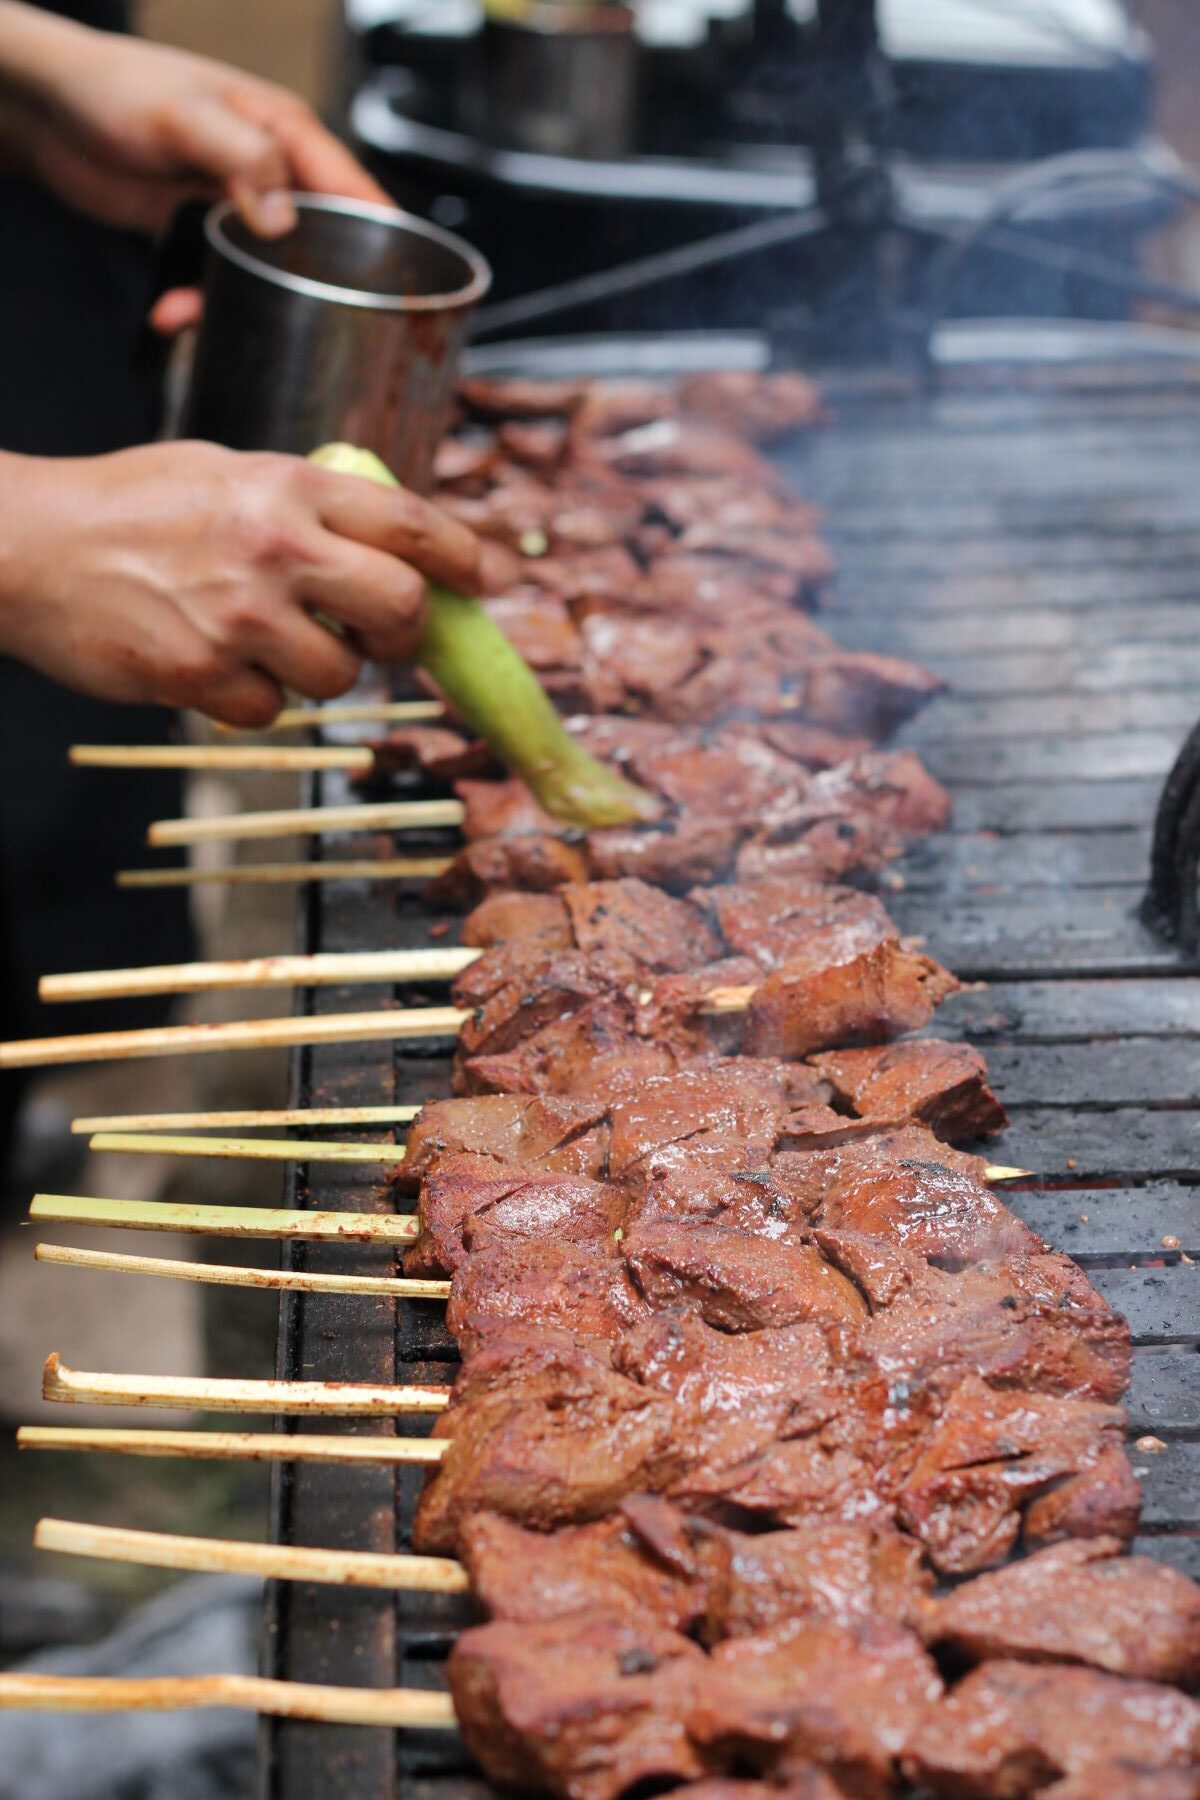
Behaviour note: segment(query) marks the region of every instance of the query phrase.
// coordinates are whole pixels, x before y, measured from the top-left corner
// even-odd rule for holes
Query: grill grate
[[[1200,1273],[1200,1215],[1190,1186],[1200,1168],[1200,982],[1137,921],[1155,799],[1173,754],[1195,715],[1200,672],[1200,535],[1194,528],[1194,471],[1200,448],[1196,379],[1137,383],[1126,367],[1021,387],[964,385],[922,402],[862,388],[838,398],[838,423],[789,467],[800,488],[825,505],[842,572],[828,612],[840,642],[916,656],[953,684],[906,734],[955,797],[955,828],[908,859],[888,908],[959,974],[990,985],[947,1002],[934,1029],[981,1043],[1014,1120],[1002,1156],[1037,1172],[1038,1184],[1007,1198],[1037,1230],[1083,1263],[1097,1287],[1130,1318],[1136,1344],[1130,1427],[1167,1445],[1134,1457],[1145,1491],[1140,1547],[1200,1576]],[[267,1669],[301,1680],[432,1687],[468,1601],[282,1585],[267,1600]],[[272,1722],[265,1726],[261,1800],[479,1800],[491,1790],[473,1778],[458,1741]],[[433,1308],[291,1295],[283,1306],[279,1373],[312,1379],[442,1379],[454,1349]],[[405,1548],[420,1472],[294,1469],[277,1477],[275,1529],[285,1540],[381,1550]],[[348,1045],[310,1051],[296,1064],[299,1099],[325,1104],[422,1100],[448,1091],[448,1059]],[[331,950],[428,942],[429,916],[410,900],[397,913],[383,887],[341,887],[313,895],[301,932],[304,948]],[[297,1170],[288,1204],[388,1209],[391,1196],[356,1169],[321,1170],[319,1183]],[[379,1255],[299,1245],[288,1254],[310,1268],[379,1266]],[[329,989],[309,996],[315,1011],[338,1010],[352,997]]]

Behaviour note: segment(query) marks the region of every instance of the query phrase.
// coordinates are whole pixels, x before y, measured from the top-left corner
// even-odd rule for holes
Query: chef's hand
[[[363,658],[391,662],[412,655],[423,626],[425,576],[467,593],[479,587],[479,545],[467,528],[415,496],[281,455],[236,452],[199,442],[176,442],[80,460],[0,456],[0,648],[65,684],[106,699],[196,708],[232,726],[268,724],[282,705],[284,686],[316,699],[336,698],[354,684]],[[340,622],[343,637],[318,622],[316,613]]]
[[[388,204],[387,195],[301,99],[284,89],[190,53],[78,25],[11,0],[0,0],[0,145],[10,166],[21,166],[73,207],[108,224],[154,233],[163,231],[184,202],[229,197],[251,229],[265,236],[280,235],[295,221],[287,190],[296,189]],[[175,332],[198,318],[199,294],[177,289],[158,302],[151,320],[160,330]]]

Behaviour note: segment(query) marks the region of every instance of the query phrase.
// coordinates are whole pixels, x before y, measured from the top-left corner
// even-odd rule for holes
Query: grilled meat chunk
[[[414,1521],[414,1545],[427,1551],[458,1555],[465,1522],[479,1511],[490,1510],[540,1530],[609,1516],[631,1492],[664,1492],[695,1452],[679,1440],[678,1408],[669,1400],[610,1367],[604,1359],[559,1333],[526,1331],[496,1336],[463,1366],[451,1408],[434,1424],[435,1435],[449,1439],[449,1449],[424,1489]]]
[[[1179,1770],[1192,1773],[1200,1763],[1200,1704],[1174,1689],[1094,1671],[1002,1660],[986,1663],[968,1675],[921,1723],[908,1762],[914,1778],[953,1800],[1020,1800],[1033,1793],[1062,1793],[1050,1785],[1061,1775],[1075,1780],[1077,1791],[1108,1800],[1107,1769],[1129,1767],[1142,1771]],[[1163,1789],[1151,1788],[1156,1800]]]
[[[552,1238],[520,1242],[502,1238],[468,1255],[454,1274],[446,1314],[446,1323],[466,1355],[499,1328],[526,1324],[571,1332],[578,1341],[611,1341],[651,1310],[611,1243],[602,1249]]]
[[[883,1800],[897,1791],[899,1763],[923,1737],[943,1691],[938,1671],[913,1634],[881,1619],[844,1626],[821,1622],[797,1622],[757,1636],[726,1640],[715,1649],[688,1724],[692,1737],[707,1753],[749,1764],[786,1779],[791,1766],[816,1763],[861,1800]]]
[[[615,1800],[642,1784],[666,1785],[695,1778],[717,1765],[692,1742],[687,1722],[708,1663],[702,1651],[679,1633],[625,1617],[585,1614],[527,1624],[496,1622],[469,1630],[458,1638],[446,1670],[463,1737],[490,1780],[521,1793],[565,1795],[571,1800]]]
[[[809,1243],[758,1239],[722,1226],[661,1221],[637,1224],[626,1232],[620,1249],[636,1287],[654,1309],[695,1308],[708,1323],[728,1332],[752,1331],[813,1320],[850,1323],[867,1318],[867,1307],[858,1289]]]
[[[1179,1572],[1148,1557],[1123,1555],[1123,1544],[1115,1538],[1093,1537],[1064,1541],[959,1586],[929,1606],[922,1629],[926,1641],[947,1647],[973,1662],[1005,1657],[1034,1662],[1079,1662],[1125,1676],[1194,1688],[1200,1680],[1200,1587]]]
[[[988,1085],[986,1059],[971,1046],[933,1039],[924,1039],[877,1048],[832,1050],[814,1057],[814,1065],[831,1084],[838,1099],[857,1116],[885,1122],[901,1119],[923,1123],[951,1142],[989,1137],[1004,1129],[1009,1120],[1003,1107]]]
[[[643,1503],[662,1508],[668,1517],[673,1539],[668,1554],[662,1554],[624,1510],[605,1520],[537,1533],[497,1514],[484,1512],[469,1518],[463,1530],[462,1553],[474,1594],[491,1617],[514,1622],[534,1622],[589,1610],[688,1632],[704,1617],[709,1607],[707,1574],[689,1544],[684,1523],[665,1502],[643,1499]]]
[[[996,1392],[973,1374],[960,1381],[935,1426],[927,1434],[898,1494],[897,1521],[923,1544],[934,1565],[944,1574],[968,1573],[1000,1563],[1021,1540],[1028,1548],[1066,1536],[1132,1538],[1139,1516],[1140,1492],[1125,1450],[1125,1414],[1117,1407],[1044,1395]]]
[[[450,1151],[490,1155],[497,1163],[518,1164],[552,1173],[599,1175],[604,1166],[608,1144],[607,1108],[600,1102],[545,1096],[516,1094],[491,1096],[486,1099],[436,1101],[426,1105],[410,1127],[405,1157],[396,1167],[395,1181],[406,1190],[415,1189],[437,1160]]]
[[[473,1251],[504,1241],[547,1241],[599,1247],[610,1242],[625,1213],[621,1190],[582,1176],[544,1176],[498,1166],[490,1157],[452,1153],[440,1157],[422,1184],[419,1205],[422,1233],[405,1255],[405,1271],[414,1275],[453,1273]]]

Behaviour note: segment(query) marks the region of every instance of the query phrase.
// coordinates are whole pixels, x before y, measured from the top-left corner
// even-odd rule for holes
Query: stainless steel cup
[[[561,0],[536,0],[513,18],[486,16],[473,45],[461,102],[466,126],[495,144],[544,155],[598,159],[622,157],[633,149],[636,123],[638,51],[633,8],[610,0],[603,4],[566,4]]]
[[[421,492],[429,488],[434,450],[447,421],[461,351],[471,313],[492,282],[487,262],[464,241],[402,211],[334,198],[295,195],[298,224],[284,237],[265,241],[251,233],[227,202],[208,214],[203,316],[183,416],[183,435],[210,439],[238,449],[271,449],[304,454],[328,440],[343,439],[375,451],[405,484]]]

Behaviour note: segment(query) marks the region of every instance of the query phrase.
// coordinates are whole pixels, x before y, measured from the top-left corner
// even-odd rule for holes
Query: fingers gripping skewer
[[[447,1449],[447,1441],[433,1438],[400,1438],[387,1435],[347,1435],[329,1436],[304,1433],[264,1433],[128,1428],[31,1426],[19,1428],[16,1442],[21,1450],[106,1453],[191,1460],[246,1461],[273,1463],[306,1462],[341,1465],[371,1464],[427,1466],[439,1462]]]
[[[467,1572],[453,1559],[406,1554],[379,1554],[193,1537],[43,1518],[35,1528],[34,1545],[39,1549],[102,1560],[205,1573],[244,1573],[269,1579],[298,1580],[403,1591],[458,1593],[469,1591]]]
[[[70,1404],[173,1407],[207,1411],[280,1414],[290,1416],[391,1417],[400,1412],[421,1414],[441,1412],[447,1406],[450,1389],[446,1386],[421,1386],[126,1375],[73,1370],[53,1352],[47,1359],[43,1373],[43,1399]]]
[[[375,1725],[389,1728],[449,1729],[456,1723],[450,1695],[431,1691],[396,1689],[359,1689],[316,1686],[242,1675],[219,1675],[142,1679],[0,1673],[0,1709],[20,1710],[111,1712],[192,1710],[206,1708],[235,1708],[279,1717],[356,1725]]]
[[[39,983],[39,998],[48,1003],[247,988],[262,989],[367,983],[393,983],[450,980],[479,958],[480,950],[449,947],[441,949],[270,956],[243,960],[152,966],[43,976]]]

